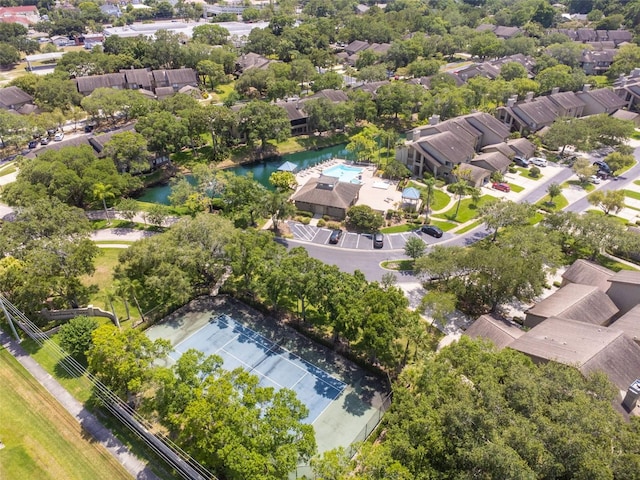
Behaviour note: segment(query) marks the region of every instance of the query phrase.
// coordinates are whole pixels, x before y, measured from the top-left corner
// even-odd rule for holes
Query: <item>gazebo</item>
[[[402,192],[402,203],[411,205],[415,210],[420,200],[420,191],[413,187],[406,187]]]
[[[286,161],[276,170],[281,171],[283,171],[295,173],[297,170],[298,166],[292,162]]]

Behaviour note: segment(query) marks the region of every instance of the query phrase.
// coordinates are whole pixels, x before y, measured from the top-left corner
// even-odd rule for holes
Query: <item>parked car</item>
[[[588,178],[588,180],[589,182],[595,184],[600,184],[601,182],[600,178],[598,176],[594,175],[593,175]]]
[[[541,167],[546,167],[547,165],[547,161],[545,158],[539,157],[533,157],[529,159],[529,162],[536,166]]]
[[[515,161],[516,165],[527,168],[530,164],[529,160],[525,159],[524,157],[516,156],[514,158],[514,163]]]
[[[40,144],[43,145],[47,145],[50,141],[51,140],[47,137],[42,137],[41,141],[40,139]]]
[[[505,192],[510,192],[511,189],[509,184],[505,183],[497,183],[497,182],[492,184],[492,188]]]
[[[443,231],[438,227],[434,225],[422,225],[421,227],[421,231],[433,237],[437,238],[441,238],[443,235]]]
[[[331,234],[329,238],[329,243],[332,244],[337,244],[340,240],[342,236],[343,231],[340,229],[336,229],[331,232]]]
[[[383,246],[384,241],[384,237],[382,233],[375,233],[373,236],[373,244],[374,248],[382,248]]]
[[[28,147],[29,149],[33,149],[37,147],[38,143],[38,141],[36,140],[31,140],[30,142],[29,140]]]
[[[55,132],[54,139],[55,141],[59,141],[63,140],[64,136],[64,132],[57,132],[56,134]]]
[[[90,133],[94,131],[95,125],[89,124],[87,125],[85,125],[84,130],[85,133]]]
[[[606,180],[609,178],[609,174],[605,172],[600,170],[595,175],[602,180]]]
[[[593,165],[597,166],[599,170],[607,173],[608,174],[612,174],[611,169],[607,163],[603,160],[597,160],[593,162]]]

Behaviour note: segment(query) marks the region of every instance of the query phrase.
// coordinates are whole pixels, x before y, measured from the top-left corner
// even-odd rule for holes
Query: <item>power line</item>
[[[153,426],[131,407],[114,393],[55,342],[26,316],[0,293],[0,304],[15,335],[14,322],[34,341],[42,348],[48,348],[57,358],[61,367],[71,376],[85,378],[91,383],[95,394],[106,409],[116,418],[139,438],[157,455],[161,458],[185,480],[218,480],[215,476],[172,441],[164,435],[152,432]]]

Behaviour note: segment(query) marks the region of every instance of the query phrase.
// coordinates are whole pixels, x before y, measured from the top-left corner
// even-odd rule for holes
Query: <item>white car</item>
[[[595,175],[593,175],[588,178],[588,180],[589,182],[595,184],[600,184],[601,182],[600,178]]]
[[[56,141],[60,141],[63,140],[64,136],[64,132],[56,132],[54,136],[54,140]]]
[[[540,167],[546,167],[547,165],[547,161],[545,158],[539,157],[531,157],[529,160],[532,164],[537,166]]]

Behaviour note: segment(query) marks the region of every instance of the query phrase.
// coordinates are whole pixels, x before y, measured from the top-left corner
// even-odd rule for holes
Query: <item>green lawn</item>
[[[521,186],[513,183],[508,183],[511,189],[511,191],[518,193],[524,190],[524,187]]]
[[[587,182],[581,182],[577,180],[571,180],[561,184],[561,188],[567,188],[570,186],[575,186],[579,187],[588,192],[590,192],[594,190],[595,189],[595,185],[591,183]]]
[[[0,349],[0,419],[0,438],[5,446],[0,452],[0,478],[13,479],[102,479],[106,480],[131,478],[122,466],[99,444],[88,439],[77,421],[69,415],[57,401],[4,349]]]
[[[537,211],[533,216],[533,217],[530,218],[528,223],[531,225],[535,225],[539,223],[544,217],[545,216],[541,213]]]
[[[549,212],[556,212],[561,210],[568,206],[568,200],[562,195],[557,196],[553,198],[553,203],[549,203],[551,202],[550,196],[547,195],[537,203],[537,206],[542,209]]]
[[[17,168],[14,162],[12,162],[0,168],[0,176],[5,176],[15,172]]]
[[[536,180],[536,181],[542,178],[541,174],[537,176],[532,176],[531,173],[530,169],[525,168],[521,167],[516,167],[516,168],[521,176],[528,178],[532,180]]]
[[[483,195],[480,199],[477,205],[473,204],[473,200],[470,198],[463,199],[460,203],[459,211],[457,217],[455,214],[457,206],[457,202],[448,210],[441,215],[451,221],[454,221],[460,223],[464,223],[476,217],[477,215],[477,209],[488,202],[495,199],[495,197],[488,195]]]
[[[406,260],[391,260],[382,262],[381,265],[382,267],[390,270],[399,271],[412,271],[414,267],[414,261],[405,259]]]
[[[627,189],[623,190],[626,197],[629,197],[633,199],[640,200],[640,192],[633,191],[631,190],[625,190]]]
[[[442,209],[446,207],[449,203],[451,199],[450,195],[444,191],[434,187],[432,194],[431,205],[431,211],[437,211]],[[416,188],[422,192],[426,195],[426,187],[422,184],[418,182],[412,181],[408,185]]]
[[[380,230],[382,233],[399,233],[408,232],[414,230],[420,226],[413,223],[406,223],[402,224],[384,228]]]
[[[444,231],[448,231],[453,229],[459,225],[459,224],[441,220],[434,219],[432,218],[430,222],[430,224],[436,225]]]
[[[471,223],[460,229],[455,232],[457,234],[462,234],[467,232],[475,228],[483,223],[483,221],[482,220],[478,220],[476,221]]]
[[[634,184],[639,185],[640,185],[640,180],[637,180],[633,182]]]
[[[612,215],[608,215],[609,218],[614,219],[623,225],[626,226],[628,222],[626,219]],[[605,215],[603,211],[601,210],[593,209],[589,209],[588,212],[591,213],[599,215]]]
[[[105,299],[104,294],[106,290],[113,287],[113,272],[118,262],[119,255],[123,252],[123,249],[113,248],[100,248],[99,253],[95,261],[95,272],[90,276],[82,276],[81,281],[85,286],[94,285],[97,287],[97,291],[90,296],[89,303],[108,311],[110,311],[110,307]],[[126,321],[127,315],[123,299],[117,298],[113,302],[114,308],[119,319],[122,322]],[[130,314],[134,319],[138,319],[139,315],[135,307],[130,306]],[[114,244],[120,242],[110,242]]]
[[[617,272],[621,270],[629,270],[634,271],[638,269],[605,256],[598,254],[596,261],[598,264]]]

